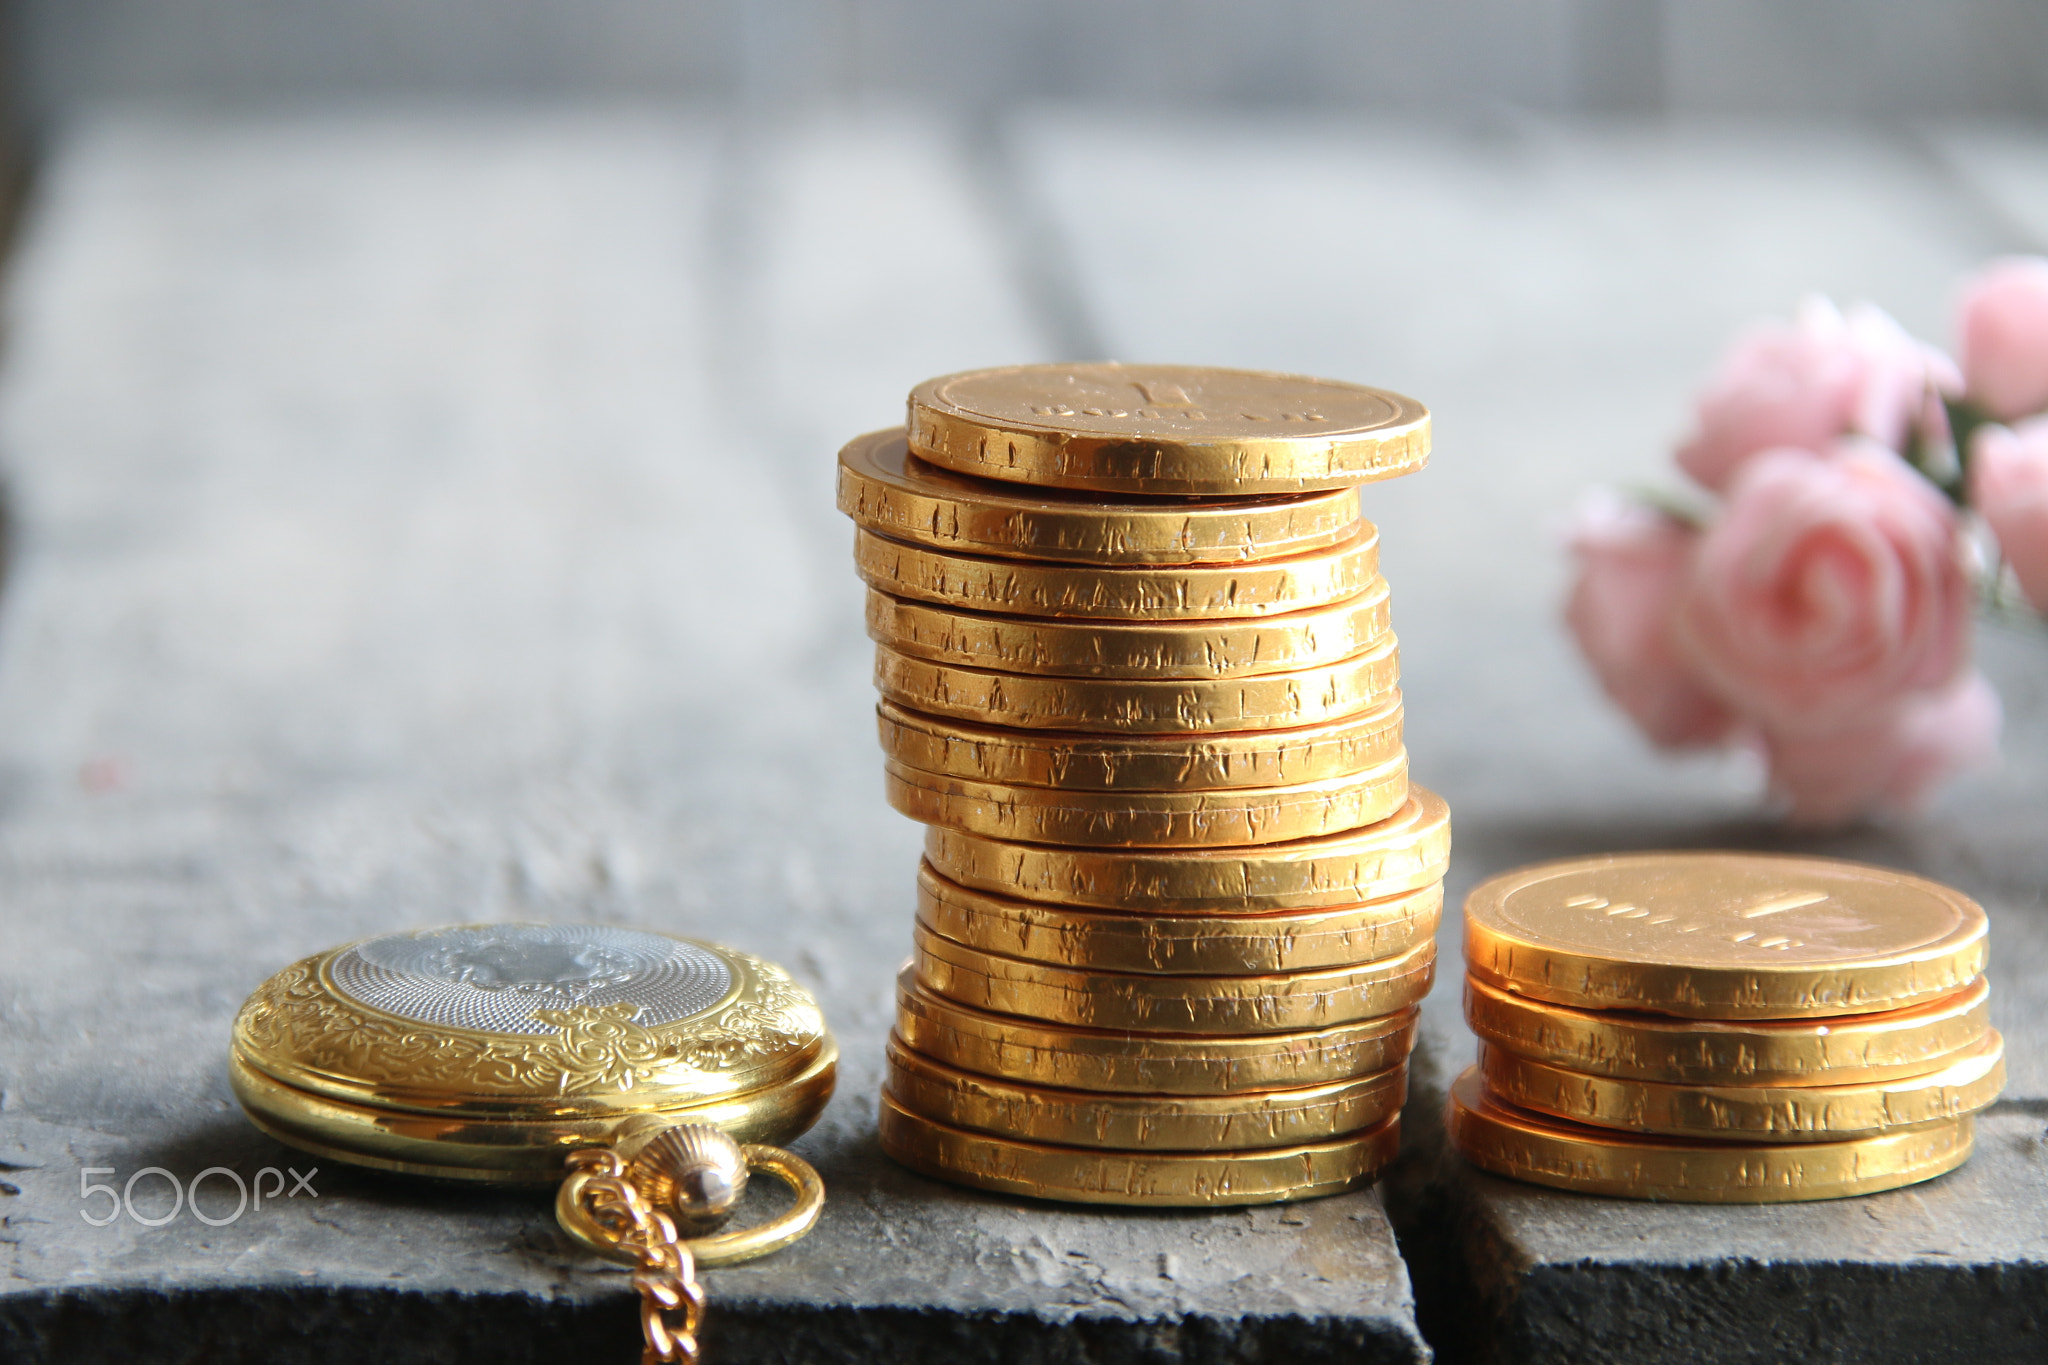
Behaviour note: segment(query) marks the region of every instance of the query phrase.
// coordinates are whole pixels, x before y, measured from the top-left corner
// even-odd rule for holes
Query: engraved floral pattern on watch
[[[822,1017],[810,995],[773,964],[732,952],[745,970],[738,995],[718,1009],[672,1025],[642,1026],[631,1002],[535,1009],[533,1017],[549,1031],[529,1034],[494,1034],[414,1021],[351,1000],[335,991],[321,970],[326,954],[303,960],[268,980],[245,1004],[234,1025],[236,1048],[246,1061],[290,1084],[445,1092],[449,1103],[471,1094],[511,1099],[553,1094],[566,1098],[665,1088],[689,1088],[693,1100],[747,1087],[747,1071],[781,1074],[817,1049],[825,1035]]]

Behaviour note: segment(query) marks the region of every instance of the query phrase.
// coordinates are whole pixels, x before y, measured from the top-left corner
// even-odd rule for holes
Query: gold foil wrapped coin
[[[1065,490],[1023,487],[971,478],[909,457],[902,428],[867,434],[848,444],[839,455],[838,507],[861,527],[889,538],[977,555],[1092,564],[1228,563],[1301,554],[1349,539],[1360,527],[1358,492],[1351,487],[1291,496],[1113,501]]]
[[[1395,698],[1399,674],[1397,644],[1390,634],[1372,649],[1335,664],[1289,673],[1216,680],[1166,680],[1080,679],[1007,674],[947,665],[901,655],[884,645],[876,645],[874,684],[885,698],[907,709],[1004,726],[1100,733],[1180,735],[1295,728],[1331,722],[1382,708]]]
[[[1663,853],[1604,856],[1528,867],[1494,878],[1470,893],[1465,906],[1467,964],[1472,976],[1500,989],[1580,1008],[1636,1010],[1707,1019],[1799,1018],[1893,1010],[1956,993],[1983,973],[1987,922],[1980,906],[1957,891],[1909,874],[1832,859],[1748,853]]]
[[[1244,976],[1191,976],[1101,972],[1012,959],[959,944],[919,927],[913,931],[918,981],[934,993],[973,1007],[1057,1024],[1163,1033],[1211,1034],[1307,1031],[1397,1013],[1422,1000],[1434,979],[1435,944],[1428,940],[1399,956],[1378,962],[1309,972]]]
[[[1340,662],[1374,646],[1390,633],[1389,593],[1384,578],[1375,578],[1365,591],[1326,607],[1250,619],[1163,623],[1087,621],[1006,616],[911,601],[869,589],[865,618],[869,637],[901,654],[963,667],[1068,677],[1144,679],[1219,679],[1288,672]]]
[[[1152,1151],[1128,1152],[1061,1147],[963,1130],[910,1111],[885,1092],[879,1103],[879,1134],[883,1150],[900,1164],[936,1178],[1001,1193],[1059,1201],[1109,1205],[1210,1207],[1261,1204],[1322,1197],[1367,1185],[1399,1152],[1398,1116],[1359,1134],[1294,1147],[1225,1153]]]
[[[235,1019],[229,1079],[253,1122],[278,1139],[323,1156],[383,1169],[462,1179],[545,1182],[562,1180],[565,1157],[575,1148],[610,1144],[628,1130],[690,1122],[714,1124],[744,1143],[783,1143],[810,1127],[832,1092],[838,1051],[811,996],[773,964],[717,945],[609,925],[493,924],[383,935],[306,958],[271,977],[249,999]]]
[[[951,375],[922,383],[910,394],[908,442],[917,457],[964,474],[1034,485],[1158,495],[1281,493],[1346,486],[1392,477],[1421,468],[1429,453],[1429,414],[1418,402],[1393,393],[1320,378],[1204,367],[1094,363],[1008,367]]]
[[[1695,1203],[1778,1203],[1842,1198],[1898,1188],[1936,1177],[1960,1166],[1972,1153],[1973,1120],[1962,1118],[1872,1137],[1833,1142],[1767,1144],[1680,1139],[1622,1132],[1571,1123],[1511,1107],[1487,1092],[1477,1067],[1468,1069],[1452,1086],[1445,1131],[1453,1147],[1471,1164],[1499,1175],[1571,1191],[1616,1197]]]
[[[1989,985],[1983,977],[1956,994],[1903,1010],[1802,1020],[1705,1021],[1614,1011],[1584,1011],[1512,994],[1467,977],[1464,1014],[1481,1041],[1576,1072],[1640,1080],[1695,1085],[1827,1085],[1894,1080],[1940,1070],[1987,1036]]]
[[[1151,850],[1066,849],[1002,841],[936,827],[927,832],[926,855],[939,874],[965,886],[1021,899],[1133,912],[1242,913],[1323,908],[1385,900],[1441,881],[1448,866],[1450,839],[1449,809],[1438,795],[1411,784],[1409,801],[1391,817],[1374,826],[1324,838],[1235,849]]]
[[[1308,838],[1373,824],[1401,808],[1408,796],[1406,753],[1361,773],[1288,787],[1169,792],[1088,792],[979,782],[925,772],[890,761],[886,766],[886,791],[892,807],[915,820],[997,838],[1080,846],[1206,847],[1262,844]]]
[[[1104,971],[1204,975],[1278,974],[1378,961],[1404,953],[1434,935],[1442,906],[1442,886],[1435,884],[1383,901],[1354,906],[1249,915],[1193,916],[1089,910],[1013,899],[963,887],[942,877],[925,862],[918,871],[918,921],[933,932],[958,943],[1015,958]]]
[[[1071,1147],[1218,1152],[1288,1146],[1325,1140],[1365,1129],[1397,1114],[1408,1091],[1405,1064],[1374,1074],[1295,1089],[1216,1096],[1124,1095],[1037,1086],[974,1074],[922,1056],[892,1036],[887,1049],[887,1092],[903,1107],[954,1126],[1024,1140]]]
[[[920,1053],[964,1070],[1031,1084],[1077,1090],[1151,1094],[1220,1095],[1318,1085],[1385,1070],[1405,1062],[1413,1046],[1418,1009],[1318,1030],[1294,1033],[1203,1036],[1134,1033],[1050,1024],[984,1012],[931,993],[917,983],[914,969],[906,968],[898,977],[896,1027],[906,1042]]]
[[[1512,1105],[1589,1125],[1676,1136],[1767,1142],[1815,1142],[1836,1141],[1953,1120],[1977,1113],[1996,1099],[2006,1081],[2002,1041],[1995,1030],[1941,1070],[1894,1080],[1822,1085],[1684,1085],[1584,1075],[1482,1044],[1480,1065],[1489,1092]]]
[[[919,713],[885,700],[876,707],[881,745],[888,758],[924,771],[989,782],[1090,791],[1166,791],[1281,786],[1342,776],[1375,766],[1402,752],[1402,715],[1398,692],[1376,707],[1339,720],[1305,728],[1232,733],[1137,735],[1011,729]]]
[[[1368,522],[1355,536],[1330,547],[1284,558],[1225,565],[1121,566],[1054,564],[966,555],[888,539],[863,529],[856,532],[855,569],[869,587],[894,596],[1001,614],[1106,621],[1185,621],[1273,616],[1332,605],[1369,591],[1378,579],[1378,533]]]

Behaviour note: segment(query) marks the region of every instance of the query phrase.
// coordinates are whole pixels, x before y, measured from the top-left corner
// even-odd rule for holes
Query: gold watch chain
[[[674,1220],[655,1208],[625,1174],[625,1162],[610,1148],[585,1148],[570,1155],[569,1168],[583,1177],[577,1184],[577,1197],[592,1222],[616,1238],[616,1247],[634,1260],[633,1284],[640,1296],[640,1315],[644,1344],[641,1365],[699,1365],[700,1351],[697,1337],[705,1311],[705,1292],[696,1275],[695,1256],[679,1237]]]

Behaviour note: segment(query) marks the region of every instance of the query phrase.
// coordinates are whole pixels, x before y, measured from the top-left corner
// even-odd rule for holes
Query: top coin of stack
[[[1183,367],[1088,365],[987,370],[934,380],[912,391],[908,429],[862,436],[841,452],[839,506],[857,522],[891,804],[933,827],[920,877],[915,960],[903,975],[882,1115],[883,1146],[909,1166],[964,1183],[1051,1198],[1134,1204],[1251,1203],[1329,1193],[1369,1179],[1392,1153],[1417,1000],[1429,989],[1448,840],[1447,811],[1407,779],[1395,645],[1374,527],[1360,516],[1357,485],[1419,468],[1428,455],[1428,413],[1401,396],[1319,379]]]
[[[1911,875],[1829,859],[1729,853],[1615,855],[1522,869],[1484,883],[1466,901],[1467,1019],[1481,1039],[1481,1062],[1454,1084],[1447,1125],[1454,1145],[1479,1167],[1543,1184],[1592,1193],[1693,1202],[1776,1202],[1860,1195],[1925,1180],[1959,1166],[1972,1150],[1972,1115],[1995,1100],[2004,1080],[2002,1041],[1986,1019],[1986,916],[1961,893]]]

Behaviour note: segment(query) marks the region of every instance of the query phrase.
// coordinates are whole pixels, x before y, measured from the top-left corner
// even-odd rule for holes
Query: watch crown
[[[748,1182],[748,1164],[739,1143],[721,1129],[706,1124],[688,1123],[667,1128],[645,1142],[628,1167],[627,1176],[655,1206],[675,1216],[679,1222],[699,1227],[724,1220],[737,1204]]]

